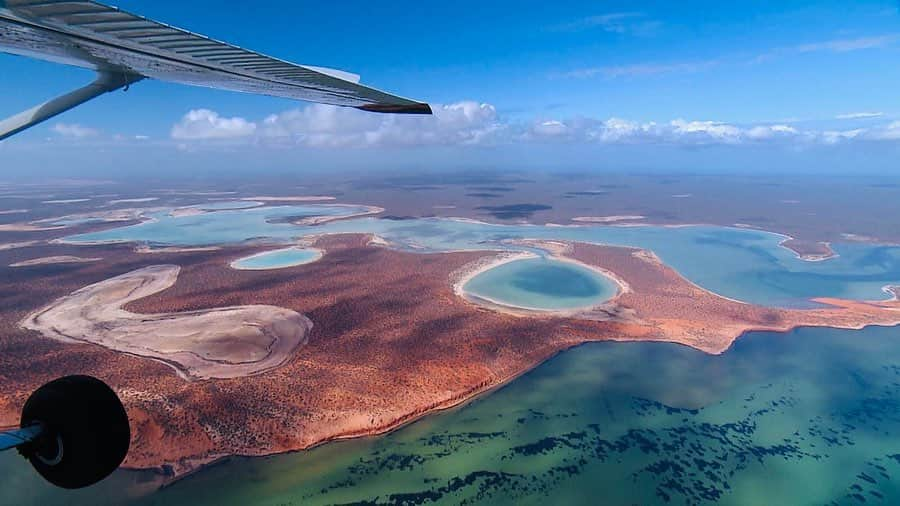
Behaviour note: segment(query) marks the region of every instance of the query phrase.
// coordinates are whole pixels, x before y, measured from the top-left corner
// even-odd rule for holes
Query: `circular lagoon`
[[[531,258],[505,263],[487,270],[475,276],[463,285],[463,291],[469,295],[494,303],[511,307],[544,311],[568,310],[591,307],[603,303],[617,294],[618,286],[614,281],[596,271],[574,263],[544,258]]]
[[[241,258],[231,263],[231,267],[240,270],[263,270],[284,268],[294,266],[310,263],[317,260],[322,257],[322,252],[317,249],[307,249],[295,247],[269,251],[252,255],[247,257]]]

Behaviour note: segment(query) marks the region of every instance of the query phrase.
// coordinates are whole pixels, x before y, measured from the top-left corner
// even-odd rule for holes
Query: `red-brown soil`
[[[314,245],[327,251],[316,263],[269,271],[239,271],[228,268],[230,261],[262,248],[243,247],[199,252],[140,254],[125,246],[81,247],[55,246],[0,252],[0,266],[39,256],[74,254],[105,257],[104,262],[2,269],[6,281],[0,285],[4,304],[0,311],[0,426],[14,425],[27,394],[44,382],[64,374],[89,373],[109,382],[122,396],[133,424],[133,442],[126,466],[141,468],[168,468],[179,475],[226,454],[259,455],[306,448],[329,440],[384,432],[436,409],[452,406],[518,376],[561,350],[592,340],[650,340],[678,342],[712,353],[722,352],[747,329],[785,330],[797,325],[857,326],[900,323],[900,303],[828,301],[834,308],[801,311],[763,308],[724,299],[691,284],[649,254],[638,250],[577,244],[565,254],[573,259],[614,272],[632,288],[593,315],[614,315],[610,318],[522,317],[485,309],[455,296],[449,277],[465,266],[496,253],[474,252],[415,254],[368,246],[364,236],[336,236],[321,239]],[[18,323],[30,312],[81,287],[145,266],[168,263],[181,265],[181,274],[173,287],[125,306],[127,310],[142,313],[176,312],[248,304],[271,304],[299,311],[315,323],[306,346],[281,367],[259,375],[233,379],[186,381],[165,365],[91,345],[62,344],[21,329]]]

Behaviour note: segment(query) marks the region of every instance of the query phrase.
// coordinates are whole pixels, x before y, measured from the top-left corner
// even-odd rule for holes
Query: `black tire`
[[[27,457],[40,475],[53,484],[63,488],[72,489],[89,486],[107,477],[121,464],[128,452],[130,441],[130,428],[126,412],[115,392],[103,382],[90,376],[68,376],[50,382],[42,386],[31,395],[24,406],[20,426],[25,427],[40,423],[44,428],[43,434],[35,441],[20,448],[20,452]],[[61,442],[62,452],[58,451]]]

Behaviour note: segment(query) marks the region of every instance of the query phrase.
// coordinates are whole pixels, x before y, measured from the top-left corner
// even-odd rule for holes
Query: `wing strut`
[[[32,108],[10,117],[0,122],[0,141],[17,133],[27,129],[68,110],[106,93],[128,86],[133,83],[143,79],[143,76],[129,73],[110,71],[99,71],[96,79],[88,85],[38,105]]]

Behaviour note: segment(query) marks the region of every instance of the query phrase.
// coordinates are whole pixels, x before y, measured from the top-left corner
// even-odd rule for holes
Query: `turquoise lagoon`
[[[287,244],[308,235],[327,233],[375,233],[390,241],[396,248],[425,252],[496,249],[507,250],[527,249],[510,243],[511,240],[526,238],[561,240],[640,247],[654,251],[662,260],[693,282],[723,296],[767,306],[808,307],[810,298],[826,296],[854,299],[884,299],[883,286],[900,283],[900,247],[859,244],[833,244],[838,257],[822,262],[808,262],[798,259],[794,253],[780,246],[783,236],[756,230],[708,226],[670,227],[642,227],[515,225],[488,224],[464,220],[429,218],[396,221],[371,218],[346,219],[317,226],[298,226],[288,222],[291,218],[322,215],[339,217],[362,212],[364,208],[321,205],[253,207],[245,210],[224,210],[191,216],[171,217],[167,211],[151,215],[152,220],[141,224],[68,237],[67,241],[75,243],[132,241],[156,245],[175,245],[184,246],[239,243],[251,239]]]
[[[539,257],[514,261],[497,266],[477,275],[463,285],[463,290],[495,303],[514,307],[547,311],[586,308],[599,304],[613,297],[617,292],[617,285],[608,278],[597,272],[577,264]]]
[[[263,270],[283,268],[300,265],[312,262],[321,257],[321,251],[314,249],[308,249],[295,247],[287,248],[264,252],[238,259],[231,264],[232,268],[243,270]]]

